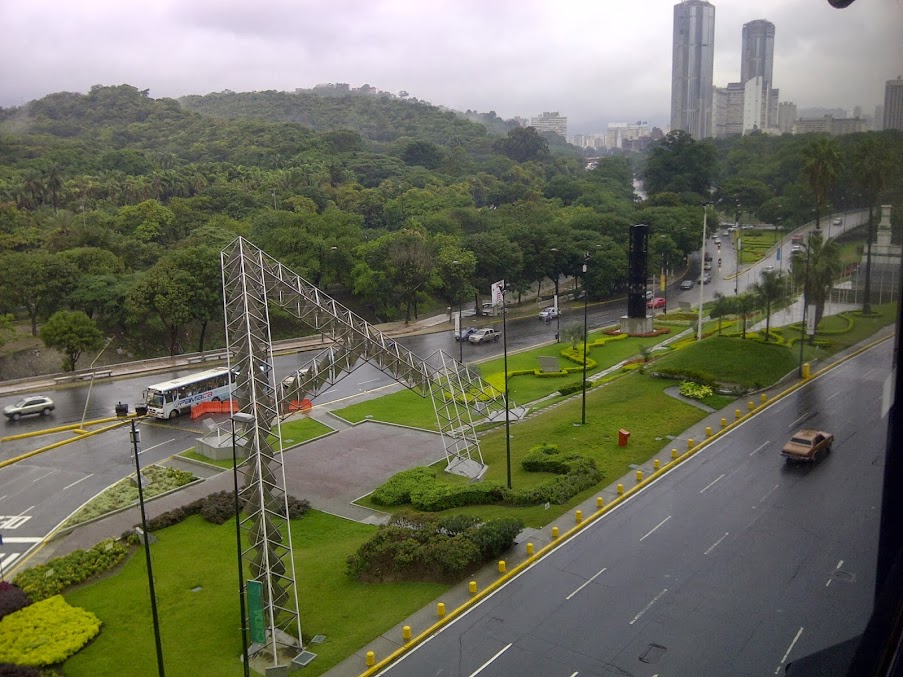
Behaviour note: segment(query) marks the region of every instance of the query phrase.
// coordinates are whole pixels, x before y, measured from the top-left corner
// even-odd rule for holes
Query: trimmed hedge
[[[19,573],[13,581],[29,597],[37,603],[60,593],[71,585],[75,585],[112,568],[121,562],[127,553],[126,547],[121,543],[113,539],[107,539],[86,550],[79,549],[59,558],[54,558],[45,564],[37,565]]]
[[[370,498],[375,504],[383,506],[391,506],[400,505],[411,502],[411,495],[412,491],[423,485],[432,483],[436,477],[436,471],[427,467],[417,467],[396,474],[374,491]]]
[[[715,386],[715,378],[713,374],[707,371],[688,368],[679,368],[657,367],[649,373],[654,377],[686,381],[692,381],[701,385]]]
[[[42,671],[36,668],[6,663],[0,663],[0,677],[42,677]]]
[[[0,581],[0,619],[32,604],[32,601],[25,592],[18,587],[6,581]]]
[[[497,481],[483,481],[465,485],[447,485],[435,481],[428,485],[419,487],[411,493],[411,503],[414,508],[427,512],[437,512],[448,509],[470,505],[481,505],[499,503],[503,502],[505,497],[505,486]]]
[[[566,396],[577,392],[581,392],[583,388],[582,382],[577,382],[577,383],[564,386],[558,390],[558,393],[563,396]],[[586,385],[587,390],[593,387],[594,382],[587,380]]]
[[[513,517],[483,522],[473,516],[459,515],[442,518],[426,514],[404,512],[397,515],[386,525],[380,527],[376,533],[353,554],[348,557],[346,571],[348,575],[363,581],[449,581],[458,579],[508,550],[523,527],[522,521]]]
[[[70,606],[60,595],[55,595],[7,616],[0,621],[0,661],[31,667],[41,667],[61,663],[84,647],[100,632],[101,622],[94,614],[80,608]]]
[[[711,386],[698,384],[691,381],[683,381],[679,387],[679,392],[682,396],[694,399],[701,400],[714,394],[713,388]]]

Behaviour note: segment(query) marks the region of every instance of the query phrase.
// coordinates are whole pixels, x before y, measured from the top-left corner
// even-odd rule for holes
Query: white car
[[[548,307],[539,312],[539,320],[549,321],[558,318],[560,315],[560,310],[553,307]]]
[[[843,224],[843,222],[842,218],[837,218],[833,219],[832,225],[837,226],[839,226]]]
[[[468,341],[471,343],[480,344],[499,339],[500,335],[501,334],[490,328],[488,329],[481,329],[475,332],[468,337]]]
[[[39,414],[45,416],[49,415],[55,408],[54,402],[49,397],[41,396],[28,396],[11,405],[4,407],[3,414],[12,421],[16,421],[22,416],[35,414]]]

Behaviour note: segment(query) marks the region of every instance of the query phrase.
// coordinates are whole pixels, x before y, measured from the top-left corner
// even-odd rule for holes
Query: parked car
[[[480,329],[473,333],[468,338],[468,342],[476,344],[480,344],[494,340],[496,341],[500,338],[500,333],[490,328],[486,329]]]
[[[666,299],[662,297],[655,297],[647,302],[647,308],[651,309],[666,308]]]
[[[689,290],[693,288],[694,284],[693,280],[689,279],[684,279],[680,284],[680,290]]]
[[[468,340],[469,336],[478,330],[474,325],[470,327],[463,328],[459,331],[453,332],[455,341]]]
[[[554,307],[548,307],[539,312],[539,319],[547,322],[556,319],[560,316],[560,310]]]
[[[51,398],[43,396],[30,396],[22,399],[11,405],[4,407],[3,412],[5,416],[14,421],[18,420],[22,416],[36,414],[47,416],[55,409],[55,405]]]
[[[843,219],[841,218],[834,218],[831,225],[838,226],[843,224]]]
[[[782,456],[786,458],[788,463],[799,461],[808,462],[814,462],[819,455],[830,453],[834,440],[834,435],[828,432],[813,430],[800,430],[794,434],[782,449]]]

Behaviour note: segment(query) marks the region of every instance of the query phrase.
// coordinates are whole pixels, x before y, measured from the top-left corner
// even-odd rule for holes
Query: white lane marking
[[[7,495],[2,495],[4,496],[0,496],[0,501],[1,501],[7,497]]]
[[[58,469],[51,469],[46,473],[32,480],[32,484],[54,473],[58,472]]]
[[[487,661],[468,677],[474,677],[484,670],[488,666],[495,660],[505,652],[513,643],[509,643],[499,651],[491,658]]]
[[[777,483],[776,485],[760,499],[759,504],[761,504],[770,494],[776,490],[779,486]]]
[[[43,540],[41,537],[3,537],[3,543],[37,543]]]
[[[585,587],[590,584],[593,580],[606,571],[606,568],[603,568],[581,585],[565,598],[569,600],[578,593]]]
[[[770,444],[770,441],[767,441],[761,445],[748,455],[751,456],[755,454]]]
[[[840,560],[836,566],[835,568],[839,570],[843,564],[844,561],[842,560]]]
[[[796,642],[797,642],[803,631],[803,627],[801,627],[794,638],[781,660],[780,664],[775,670],[774,674],[779,674],[780,671]]]
[[[659,593],[631,620],[629,624],[632,625],[659,599],[667,592],[667,587]]]
[[[701,490],[698,492],[701,494],[711,487],[721,479],[726,476],[724,475],[726,474],[722,474]]]
[[[382,380],[381,378],[373,378],[375,379],[371,379],[360,382],[356,385],[361,385]]]
[[[569,676],[572,677],[576,677],[579,673],[580,672],[576,671]],[[653,676],[656,677],[658,676]]]
[[[808,412],[799,417],[792,423],[788,426],[788,430],[794,428],[801,422],[811,415]]]
[[[707,555],[725,539],[729,534],[729,532],[725,532],[723,536],[722,536],[708,549],[703,553]]]
[[[92,474],[94,473],[90,473],[64,487],[63,490],[64,491],[89,478],[94,475]]]
[[[142,450],[138,453],[144,453],[152,450],[159,447],[170,443],[176,440],[173,437],[172,439],[162,442]]]
[[[826,583],[825,586],[826,587],[830,586],[831,580],[831,578],[829,578]]]
[[[330,389],[320,394],[321,396],[332,392],[334,392],[338,389],[332,388],[334,389]]]
[[[9,569],[12,563],[21,556],[21,553],[9,553],[9,555],[0,555],[0,565],[5,569]]]
[[[832,399],[836,396],[840,394],[841,394],[842,391],[838,391],[826,399],[826,401],[830,401]]]
[[[672,517],[669,515],[657,525],[643,536],[640,540],[641,542],[650,535],[656,530],[660,527]]]
[[[869,376],[877,370],[876,368],[872,368],[867,371],[863,374],[862,375],[863,378],[867,378]]]

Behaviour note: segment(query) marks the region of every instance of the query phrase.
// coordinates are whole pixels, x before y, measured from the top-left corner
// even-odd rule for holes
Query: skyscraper
[[[687,131],[694,139],[703,139],[712,136],[714,41],[715,7],[705,0],[685,0],[674,6],[671,103],[671,128]]]
[[[772,89],[773,77],[773,62],[775,27],[770,21],[760,19],[749,22],[742,26],[741,67],[741,82],[745,85],[751,80],[758,77],[762,78],[762,87],[761,102],[762,110],[759,128],[777,126],[777,107],[779,91]]]
[[[886,82],[885,96],[883,116],[883,129],[892,129],[903,130],[903,79],[899,76],[894,80],[890,80]]]

